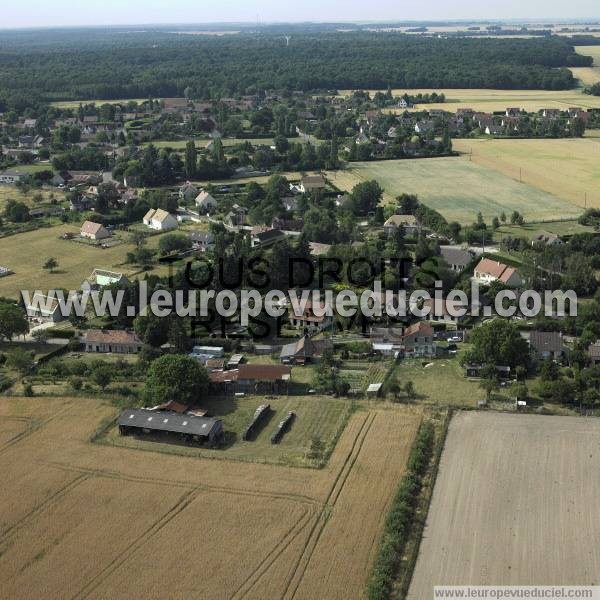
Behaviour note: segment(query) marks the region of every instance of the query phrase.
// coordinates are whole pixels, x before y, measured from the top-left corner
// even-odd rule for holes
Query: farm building
[[[233,393],[287,393],[292,370],[290,366],[258,364],[241,364],[238,369],[209,373],[211,389],[214,393],[222,394]]]
[[[80,236],[84,238],[95,240],[100,240],[105,239],[111,236],[111,233],[101,224],[90,221],[85,221],[81,228],[80,232]]]
[[[281,362],[285,364],[296,364],[303,365],[312,362],[315,354],[314,344],[308,336],[303,336],[297,341],[283,346],[280,355]]]
[[[125,409],[118,418],[119,431],[121,435],[157,434],[167,438],[172,437],[193,443],[216,442],[223,433],[223,425],[221,420],[169,411],[154,411],[146,409]]]
[[[90,329],[85,334],[82,339],[86,352],[131,354],[141,352],[143,344],[135,333],[119,330],[110,330]]]

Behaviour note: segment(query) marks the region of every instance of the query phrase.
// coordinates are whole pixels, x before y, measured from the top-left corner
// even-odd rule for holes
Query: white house
[[[519,287],[524,283],[515,268],[507,266],[506,264],[486,258],[483,258],[474,269],[474,279],[485,285],[489,285],[495,281],[499,281],[509,287]]]
[[[111,233],[101,224],[90,221],[85,221],[81,228],[80,232],[80,236],[84,238],[95,240],[100,240],[105,239],[111,236]]]
[[[162,209],[150,209],[143,218],[143,223],[150,228],[159,231],[168,231],[178,228],[178,222],[176,218],[168,212]]]
[[[418,231],[419,227],[419,223],[414,215],[398,215],[396,214],[391,216],[384,224],[384,230],[388,235],[392,235],[397,229],[402,228],[407,236],[414,236]]]
[[[218,204],[216,199],[210,194],[206,191],[202,190],[195,199],[195,204],[199,211],[205,213],[215,209]]]

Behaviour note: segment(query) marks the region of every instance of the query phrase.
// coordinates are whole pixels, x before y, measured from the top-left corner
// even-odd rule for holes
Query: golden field
[[[115,408],[98,400],[6,397],[0,405],[0,472],[5,490],[0,508],[0,572],[4,597],[37,598],[191,598],[316,598],[327,588],[327,600],[361,598],[390,501],[405,470],[406,459],[422,418],[416,408],[395,406],[363,409],[353,414],[327,465],[321,469],[295,468],[226,460],[211,460],[94,444],[90,441],[102,420],[115,416]]]
[[[471,155],[471,160],[477,164],[543,191],[579,207],[600,207],[600,139],[595,137],[588,137],[581,139],[493,139],[453,140],[454,149]],[[524,206],[523,211],[527,218],[529,210]]]
[[[397,89],[393,90],[394,97],[406,93],[412,95],[420,93],[445,93],[446,103],[422,104],[411,110],[426,110],[430,108],[454,112],[459,108],[471,108],[478,111],[486,112],[503,111],[508,107],[516,107],[525,109],[529,111],[535,111],[545,108],[554,108],[565,109],[570,107],[593,108],[600,108],[600,98],[583,94],[581,89],[553,91],[539,90],[505,90],[483,89],[461,89],[443,88],[439,89]],[[340,94],[349,94],[353,90],[342,90]],[[393,109],[392,112],[404,112],[400,109]]]
[[[573,75],[579,79],[585,85],[591,85],[600,82],[600,46],[576,46],[575,49],[577,53],[582,55],[591,56],[594,58],[594,64],[590,67],[583,67],[571,68]]]

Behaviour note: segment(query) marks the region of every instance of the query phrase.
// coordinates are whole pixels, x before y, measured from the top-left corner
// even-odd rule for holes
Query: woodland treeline
[[[263,92],[267,90],[326,90],[352,88],[448,88],[567,89],[575,84],[568,66],[590,66],[592,58],[578,55],[567,40],[557,37],[526,39],[442,39],[393,33],[319,31],[295,33],[288,41],[278,34],[244,32],[225,36],[185,35],[156,30],[136,33],[117,30],[87,29],[26,32],[4,32],[0,34],[0,111],[20,109],[34,101],[163,97],[177,97],[186,94],[201,99]]]

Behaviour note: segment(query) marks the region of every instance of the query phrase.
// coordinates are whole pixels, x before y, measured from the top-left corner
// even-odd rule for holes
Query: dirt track
[[[600,421],[573,417],[549,417],[529,415],[466,412],[457,415],[451,423],[418,560],[408,596],[409,600],[426,600],[431,598],[433,585],[600,584]]]

